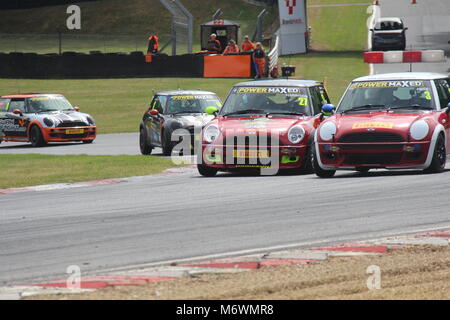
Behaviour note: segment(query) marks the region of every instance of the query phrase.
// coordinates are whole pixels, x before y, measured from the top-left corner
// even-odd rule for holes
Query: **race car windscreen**
[[[436,109],[436,105],[432,93],[430,81],[416,80],[411,81],[379,81],[357,82],[351,83],[337,109],[339,113],[350,111],[378,109],[417,109],[432,110]]]
[[[166,113],[170,114],[185,113],[204,113],[206,108],[212,106],[217,107],[215,108],[220,109],[222,105],[218,97],[214,95],[177,95],[169,97],[166,108]]]
[[[43,112],[59,111],[68,110],[73,110],[72,105],[64,97],[60,96],[41,96],[37,97],[33,97],[28,99],[28,108],[29,112],[36,112],[34,113]]]
[[[234,87],[225,102],[223,107],[220,112],[220,115],[245,114],[275,114],[312,115],[311,106],[306,88],[296,87]]]

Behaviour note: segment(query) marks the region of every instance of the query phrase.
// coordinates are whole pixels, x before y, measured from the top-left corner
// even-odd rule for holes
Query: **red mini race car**
[[[277,80],[248,81],[236,84],[231,90],[220,112],[216,113],[216,118],[204,126],[202,133],[201,151],[196,152],[199,157],[197,167],[200,174],[204,176],[213,176],[219,171],[252,170],[258,170],[263,174],[276,174],[279,169],[291,169],[295,172],[307,172],[312,169],[310,153],[313,133],[321,112],[322,106],[329,103],[329,99],[322,83],[310,80],[281,79]]]
[[[0,96],[0,141],[30,142],[35,147],[39,147],[51,142],[81,141],[84,143],[92,143],[96,137],[96,126],[95,121],[90,115],[79,112],[79,108],[73,107],[63,95],[57,94],[20,94],[16,95]]]
[[[450,149],[450,80],[447,75],[431,73],[392,73],[361,77],[352,81],[343,96],[333,116],[322,122],[315,135],[313,163],[316,174],[320,177],[332,177],[336,170],[355,170],[361,172],[366,172],[373,168],[400,169],[422,169],[426,172],[442,172],[446,164],[446,157]]]

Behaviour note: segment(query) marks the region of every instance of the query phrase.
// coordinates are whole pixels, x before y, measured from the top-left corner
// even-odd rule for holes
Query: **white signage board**
[[[279,34],[280,40],[280,55],[285,55],[301,53],[306,53],[306,47],[305,34],[307,31],[306,0],[278,0],[280,19],[280,30]]]

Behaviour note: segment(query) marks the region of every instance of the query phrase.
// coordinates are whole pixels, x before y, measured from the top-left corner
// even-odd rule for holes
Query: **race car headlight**
[[[335,123],[331,122],[326,122],[320,127],[319,131],[319,135],[320,137],[323,141],[327,141],[331,140],[336,133],[337,129]]]
[[[91,125],[95,125],[95,121],[92,117],[88,116],[86,118],[90,126]]]
[[[294,126],[290,128],[288,132],[288,139],[291,143],[296,144],[302,141],[305,135],[305,131],[303,127],[301,126]]]
[[[43,121],[45,124],[46,125],[49,127],[52,127],[54,124],[53,120],[52,120],[49,118],[44,118]]]
[[[413,123],[410,128],[410,134],[413,139],[417,140],[421,140],[425,138],[428,134],[429,130],[429,126],[426,121],[422,120],[418,120]]]
[[[215,141],[218,137],[220,133],[219,128],[215,125],[210,125],[204,129],[204,135],[203,133],[204,140],[210,143]]]

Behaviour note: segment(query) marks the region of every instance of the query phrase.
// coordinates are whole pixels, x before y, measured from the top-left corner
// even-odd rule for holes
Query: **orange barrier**
[[[213,77],[222,78],[226,77],[247,78],[251,76],[251,55],[213,55],[209,56],[204,56],[204,77],[207,78]]]

